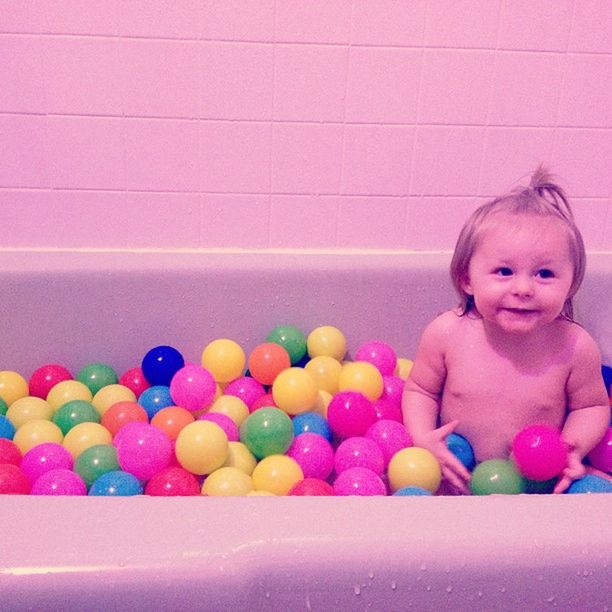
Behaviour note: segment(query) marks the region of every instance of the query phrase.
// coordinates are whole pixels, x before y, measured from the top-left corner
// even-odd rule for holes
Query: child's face
[[[561,221],[553,217],[538,217],[530,215],[511,215],[502,213],[481,238],[469,264],[468,276],[463,285],[464,291],[473,296],[476,308],[485,321],[508,333],[529,333],[555,320],[561,312],[573,281],[573,265],[569,250],[568,233]]]

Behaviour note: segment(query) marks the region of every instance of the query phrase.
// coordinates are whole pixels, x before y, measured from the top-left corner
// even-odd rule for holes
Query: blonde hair
[[[464,315],[475,310],[473,297],[464,291],[463,284],[468,275],[470,261],[483,235],[490,224],[493,215],[500,213],[519,215],[530,215],[542,217],[552,217],[560,219],[567,228],[570,253],[574,266],[572,283],[561,314],[566,319],[573,320],[573,306],[572,299],[578,290],[584,277],[586,262],[585,248],[582,236],[576,225],[569,201],[563,189],[554,181],[554,177],[541,165],[534,171],[528,187],[520,186],[502,196],[496,198],[482,205],[472,214],[463,227],[458,237],[450,267],[451,278],[460,298],[460,313]]]

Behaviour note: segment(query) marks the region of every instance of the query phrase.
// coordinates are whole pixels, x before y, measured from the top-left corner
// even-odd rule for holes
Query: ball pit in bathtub
[[[278,610],[383,609],[603,609],[611,603],[612,553],[612,497],[604,495],[523,495],[479,497],[362,497],[118,498],[10,496],[0,498],[4,528],[0,546],[0,584],[5,609],[263,609]],[[249,352],[271,329],[284,322],[307,331],[323,324],[335,325],[345,333],[350,351],[368,340],[383,339],[405,357],[414,354],[420,330],[434,315],[455,301],[447,275],[447,254],[362,253],[46,252],[6,251],[0,261],[3,295],[0,306],[2,341],[1,368],[30,374],[37,366],[54,361],[76,369],[96,360],[111,364],[120,372],[134,366],[151,347],[165,343],[179,347],[188,360],[197,360],[206,342],[219,337],[234,338]],[[579,319],[599,341],[606,362],[611,364],[612,332],[607,318],[612,290],[611,257],[593,254],[577,306]]]

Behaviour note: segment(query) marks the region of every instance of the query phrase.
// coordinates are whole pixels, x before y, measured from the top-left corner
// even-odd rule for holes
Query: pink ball
[[[22,454],[19,448],[13,441],[5,438],[0,438],[0,464],[12,464],[16,466],[20,465],[22,458]]]
[[[291,490],[289,493],[290,496],[333,496],[334,492],[333,487],[328,483],[326,481],[315,478],[305,478],[297,483]]]
[[[87,495],[87,489],[85,483],[79,475],[71,470],[63,469],[53,469],[44,473],[32,484],[31,495]]]
[[[5,464],[0,464],[0,495],[9,494],[29,494],[31,489],[31,484],[28,478],[17,465],[10,463]]]
[[[336,474],[338,475],[348,469],[355,467],[367,468],[379,475],[382,475],[385,465],[384,457],[382,451],[374,441],[365,437],[352,437],[344,440],[340,444],[336,450],[334,461],[334,466]]]
[[[250,407],[249,405],[249,411],[253,412],[258,409],[264,407],[277,407],[274,401],[272,393],[266,393],[256,399]]]
[[[397,356],[393,348],[388,344],[381,341],[374,340],[362,344],[356,351],[354,361],[365,361],[371,363],[379,370],[382,375],[393,375],[397,362]]]
[[[540,481],[546,481],[560,474],[567,464],[567,445],[563,442],[559,430],[547,425],[532,425],[524,428],[515,435],[512,444],[512,454],[514,462],[522,475],[531,480]]]
[[[116,444],[118,463],[123,470],[132,474],[142,481],[148,480],[156,473],[168,467],[172,458],[173,449],[171,441],[165,433],[156,427],[146,423],[129,423],[118,432],[119,440]]]
[[[399,408],[401,414],[401,404],[405,383],[403,379],[398,376],[392,375],[383,375],[383,390],[381,398],[389,401],[395,404]]]
[[[206,369],[198,365],[192,364],[187,364],[175,373],[170,383],[170,395],[175,405],[182,407],[192,412],[207,408],[211,405],[215,397],[216,391],[216,383],[211,373]]]
[[[191,473],[181,467],[172,466],[164,469],[153,476],[148,482],[145,489],[145,494],[152,496],[191,496],[200,495],[201,489],[200,485],[196,477]]]
[[[610,426],[600,442],[592,449],[588,455],[588,458],[592,466],[600,470],[608,473],[612,473],[612,426]]]
[[[235,396],[243,400],[252,413],[252,408],[256,401],[262,396],[266,394],[265,388],[257,381],[253,377],[244,376],[234,380],[227,385],[224,390],[224,394]]]
[[[331,474],[334,464],[334,452],[332,447],[326,438],[318,434],[308,432],[297,435],[294,439],[286,454],[297,462],[302,469],[305,478],[313,478],[324,480]]]
[[[334,494],[340,496],[369,496],[386,495],[386,488],[384,483],[380,476],[371,470],[360,467],[353,467],[344,471],[338,476],[333,485]]]
[[[342,439],[357,436],[363,436],[369,427],[377,420],[375,410],[371,401],[361,393],[353,391],[343,391],[336,394],[329,403],[327,413],[328,424],[335,435]]]
[[[60,444],[48,442],[37,445],[26,452],[21,461],[20,468],[33,484],[43,473],[55,469],[64,469],[71,470],[73,466],[73,458],[69,451]]]
[[[408,432],[403,424],[395,420],[385,419],[381,419],[372,425],[367,431],[365,437],[376,443],[381,450],[383,455],[386,468],[390,460],[397,451],[412,445],[412,441]]]
[[[147,389],[151,386],[145,377],[141,367],[135,367],[128,370],[119,378],[119,384],[127,387],[133,391],[137,398]]]
[[[377,419],[379,420],[384,419],[393,420],[397,422],[403,422],[402,412],[400,406],[391,401],[380,398],[373,402],[373,406],[375,410]]]
[[[228,438],[228,441],[239,441],[239,432],[238,428],[232,419],[224,413],[206,413],[197,418],[200,420],[204,420],[213,422],[220,426],[226,434]]]
[[[34,371],[29,381],[28,387],[30,396],[34,396],[45,399],[52,387],[60,382],[74,379],[69,370],[63,366],[58,364],[46,364]]]

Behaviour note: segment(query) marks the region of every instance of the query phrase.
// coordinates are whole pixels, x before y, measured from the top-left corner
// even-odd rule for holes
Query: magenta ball
[[[191,473],[181,467],[176,466],[172,466],[164,469],[154,475],[148,482],[145,488],[145,494],[152,496],[193,496],[200,495],[201,491],[200,485],[196,477]]]
[[[234,421],[228,416],[222,413],[206,413],[197,418],[200,420],[204,420],[213,422],[220,426],[226,434],[228,438],[228,441],[239,441],[239,430]]]
[[[216,391],[216,383],[212,375],[207,369],[195,364],[188,364],[175,373],[170,383],[170,395],[174,404],[193,412],[209,407],[212,403],[215,397]]]
[[[328,423],[333,433],[338,437],[342,439],[357,436],[363,436],[367,430],[377,419],[375,410],[371,401],[361,393],[353,391],[343,391],[338,393],[333,397],[328,406],[327,415]]]
[[[384,419],[393,420],[399,422],[403,422],[402,412],[400,406],[391,401],[380,398],[373,402],[373,406],[375,410],[377,419],[379,420]]]
[[[172,443],[166,434],[156,427],[146,423],[131,423],[132,427],[125,427],[120,430],[121,437],[116,445],[117,451],[117,459],[121,469],[132,474],[141,481],[149,480],[155,474],[166,468],[171,462],[173,450]]]
[[[354,467],[346,470],[339,474],[333,485],[334,494],[340,496],[373,496],[386,495],[386,488],[384,483],[380,476],[371,470],[360,467]]]
[[[26,452],[21,461],[20,467],[33,484],[43,473],[55,469],[64,469],[71,470],[73,466],[73,458],[69,451],[60,444],[48,442],[37,445]]]
[[[567,464],[567,445],[563,442],[559,429],[545,425],[531,425],[524,428],[515,435],[512,444],[512,454],[514,462],[522,475],[530,480],[541,481],[546,481],[560,474]]]
[[[380,476],[384,472],[385,463],[383,453],[374,440],[364,437],[352,437],[346,439],[340,443],[336,451],[334,459],[334,468],[337,475],[350,468],[357,467],[368,468]]]
[[[362,344],[357,350],[355,354],[355,361],[365,361],[370,363],[376,367],[382,375],[392,375],[395,370],[397,362],[397,356],[393,348],[388,344],[382,341],[374,340]]]
[[[604,435],[601,441],[592,449],[588,455],[588,458],[592,466],[600,470],[608,473],[612,473],[612,425]]]
[[[405,383],[403,379],[398,376],[392,375],[383,375],[383,391],[381,395],[381,398],[389,401],[395,404],[399,408],[401,409],[401,404]]]
[[[31,495],[87,495],[87,490],[84,480],[76,473],[69,469],[60,468],[50,470],[42,474],[34,483],[31,490]]]
[[[319,434],[306,432],[296,436],[286,453],[290,457],[294,459],[301,467],[305,478],[312,478],[324,480],[329,477],[333,469],[334,463],[334,451],[331,445],[327,439]]]
[[[224,390],[224,394],[235,396],[243,400],[251,412],[254,404],[261,396],[266,395],[266,392],[264,386],[253,378],[248,376],[244,376],[234,380],[227,385]]]
[[[412,441],[408,432],[404,425],[397,421],[389,419],[382,419],[373,424],[364,435],[369,439],[376,443],[381,450],[383,455],[386,468],[389,462],[395,453],[400,450],[407,447],[412,446]]]
[[[324,480],[313,478],[305,478],[297,483],[289,492],[289,496],[334,496],[334,491],[332,486]]]

